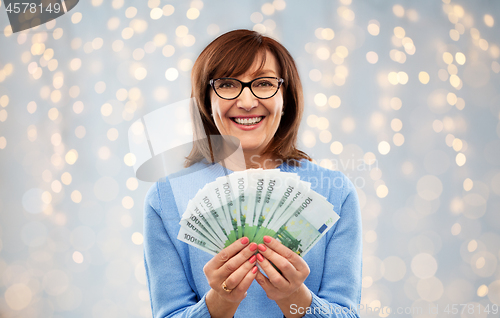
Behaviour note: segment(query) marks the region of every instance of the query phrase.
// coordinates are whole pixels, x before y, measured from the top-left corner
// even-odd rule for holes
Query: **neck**
[[[281,160],[277,159],[271,154],[259,154],[255,152],[249,151],[244,151],[240,146],[237,150],[233,152],[221,162],[222,165],[229,169],[233,171],[240,171],[248,169],[256,169],[260,168],[265,169],[274,169],[278,167],[282,162]]]

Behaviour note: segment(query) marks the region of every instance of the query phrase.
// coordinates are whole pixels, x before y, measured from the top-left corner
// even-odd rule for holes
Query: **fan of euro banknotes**
[[[311,183],[301,180],[297,173],[283,172],[278,169],[250,169],[242,171],[238,171],[218,178],[214,181],[204,186],[189,202],[180,222],[181,227],[177,239],[214,255],[240,238],[248,237],[251,242],[262,243],[264,235],[274,237],[294,252],[303,257],[335,223],[339,218],[332,205],[321,195],[311,189]]]

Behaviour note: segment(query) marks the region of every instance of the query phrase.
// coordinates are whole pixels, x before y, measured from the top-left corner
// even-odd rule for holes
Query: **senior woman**
[[[196,143],[187,159],[181,179],[171,175],[155,183],[146,194],[144,222],[144,258],[153,315],[159,317],[359,317],[357,310],[361,297],[362,251],[361,215],[356,189],[352,183],[342,172],[329,170],[314,164],[309,156],[296,148],[297,137],[304,107],[301,82],[293,59],[288,51],[277,41],[250,30],[235,30],[219,36],[202,51],[192,69],[192,96],[195,100],[207,135],[234,136],[241,142],[246,168],[278,169],[285,172],[296,172],[302,180],[311,182],[311,189],[324,196],[334,207],[340,219],[319,241],[303,259],[272,237],[266,236],[262,244],[252,243],[244,236],[214,256],[195,248],[176,239],[179,229],[179,221],[187,202],[206,184],[225,174],[228,170],[212,159],[214,154]],[[257,268],[258,263],[264,274]]]

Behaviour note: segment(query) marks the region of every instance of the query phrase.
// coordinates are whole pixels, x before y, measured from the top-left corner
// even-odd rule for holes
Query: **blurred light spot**
[[[136,160],[136,158],[134,154],[133,153],[129,153],[124,156],[124,161],[127,166],[133,166],[135,164]]]
[[[36,111],[37,107],[37,106],[36,102],[32,101],[28,103],[27,107],[27,111],[31,114],[32,114]]]
[[[186,16],[187,16],[188,19],[193,20],[197,19],[199,17],[200,13],[200,11],[196,8],[190,8],[187,12]]]
[[[302,141],[303,143],[306,147],[311,148],[316,144],[316,140],[315,136],[313,132],[309,130],[305,130],[303,134],[302,135]]]
[[[395,5],[394,5],[392,9],[395,16],[399,17],[400,18],[404,16],[405,11],[403,7],[401,5],[397,4]]]
[[[341,142],[337,141],[335,141],[330,145],[330,149],[332,153],[337,155],[343,152],[343,146]]]
[[[363,276],[362,282],[362,286],[363,288],[367,288],[371,287],[373,283],[373,279],[369,276],[365,276],[364,278]]]
[[[454,223],[451,229],[451,234],[455,236],[460,234],[461,230],[461,225],[459,223],[455,223],[455,225]]]
[[[161,18],[163,14],[163,10],[159,8],[154,8],[150,11],[150,15],[151,19],[156,20],[160,19]]]
[[[376,157],[374,153],[372,152],[367,152],[363,157],[364,163],[368,165],[371,165],[375,163],[376,161]]]
[[[76,251],[72,254],[72,258],[75,263],[79,264],[83,263],[84,259],[82,253],[78,251]]]
[[[465,164],[466,160],[466,156],[462,153],[458,153],[456,156],[456,162],[458,166],[463,166]]]
[[[122,50],[124,46],[124,42],[121,40],[114,40],[112,44],[112,48],[114,52],[118,52]]]
[[[174,6],[173,6],[169,4],[164,6],[163,5],[162,12],[163,10],[163,15],[165,16],[169,16],[173,14],[175,10]]]
[[[261,10],[263,14],[268,15],[272,15],[274,13],[275,9],[272,3],[266,3],[262,5]]]
[[[5,137],[3,136],[1,136],[0,139],[0,149],[5,149],[6,145],[7,145],[7,141]]]
[[[60,181],[58,180],[54,180],[53,182],[52,180],[51,186],[51,190],[56,193],[60,193],[60,192],[62,189],[62,185]]]
[[[27,286],[23,284],[18,283],[12,285],[7,288],[4,294],[5,301],[9,308],[18,311],[23,309],[27,307],[31,303],[32,297],[32,293],[31,289]]]
[[[327,102],[327,98],[325,94],[319,93],[315,95],[314,100],[314,101],[316,105],[322,107],[320,106],[325,106]]]
[[[134,7],[128,7],[125,12],[125,16],[128,18],[133,18],[135,17],[137,13],[137,9]]]
[[[328,104],[333,108],[338,108],[341,104],[341,100],[338,96],[334,95],[331,95],[328,100]]]
[[[179,73],[178,73],[177,69],[173,68],[168,68],[165,74],[166,79],[170,81],[173,81],[177,79]]]
[[[443,186],[441,180],[437,177],[433,175],[425,175],[419,179],[416,186],[418,195],[423,199],[429,201],[435,200],[442,194]]]
[[[378,144],[378,150],[380,154],[385,155],[389,153],[390,149],[390,145],[387,141],[383,141]]]
[[[394,35],[398,38],[403,39],[405,36],[405,30],[401,27],[395,27],[393,31],[394,31]]]
[[[330,52],[328,48],[324,47],[321,47],[317,49],[316,54],[319,59],[323,60],[327,60],[330,56]]]
[[[134,77],[138,80],[143,80],[147,75],[147,71],[146,69],[142,67],[138,67],[135,71],[134,73]]]
[[[126,184],[127,188],[132,191],[137,189],[138,187],[138,180],[136,178],[132,177],[131,176],[128,180],[127,178]]]
[[[419,73],[419,81],[423,84],[427,84],[429,82],[430,78],[428,73],[423,71]]]
[[[103,146],[99,148],[98,153],[98,157],[103,160],[107,160],[111,156],[111,152],[109,148],[105,146]]]
[[[378,21],[376,20],[370,20],[368,25],[367,29],[370,35],[376,36],[379,34],[380,30],[380,25]]]
[[[319,137],[320,141],[324,143],[328,143],[330,142],[332,138],[332,134],[327,130],[324,130],[319,133]]]
[[[81,138],[80,139],[84,137],[86,133],[86,130],[84,126],[78,126],[75,130],[75,134],[77,138]]]
[[[175,52],[175,48],[171,45],[167,45],[162,48],[162,53],[165,57],[169,57],[172,56]]]
[[[101,106],[101,114],[106,117],[111,115],[113,110],[112,105],[108,103],[106,103]]]
[[[344,59],[345,58],[347,57],[349,53],[348,49],[344,46],[340,46],[336,47],[335,51],[338,56]]]
[[[73,24],[78,24],[82,19],[82,14],[79,12],[77,12],[72,15],[71,20]]]
[[[71,200],[76,203],[80,203],[82,199],[82,195],[81,194],[78,190],[74,190],[71,194]]]
[[[376,188],[376,193],[379,198],[385,198],[388,194],[388,189],[386,185],[381,185]]]
[[[118,130],[115,128],[110,128],[107,132],[107,137],[110,141],[114,141],[118,138],[119,134]]]
[[[313,128],[317,126],[317,122],[318,118],[317,115],[312,114],[307,117],[307,123],[310,127],[314,127]]]
[[[396,132],[400,131],[401,130],[403,125],[401,120],[397,118],[394,118],[391,122],[391,128]]]
[[[404,140],[404,135],[403,135],[400,133],[395,133],[397,134],[394,134],[393,138],[393,142],[396,146],[400,146],[403,145],[405,138]]]
[[[442,282],[437,278],[433,276],[428,278],[419,280],[417,284],[417,291],[421,298],[426,301],[430,302],[434,302],[440,299],[443,295],[444,289]]]
[[[483,19],[485,24],[489,27],[493,27],[494,25],[494,18],[489,14],[485,14]]]
[[[316,69],[312,69],[309,73],[309,76],[312,81],[316,82],[320,81],[322,76],[321,71],[320,71]]]
[[[78,152],[74,149],[72,149],[66,153],[65,158],[66,162],[71,165],[73,165],[76,161],[78,158]]]
[[[254,24],[257,24],[262,22],[263,20],[263,15],[259,12],[255,12],[251,14],[250,19]]]
[[[460,52],[457,52],[455,55],[455,59],[459,65],[464,65],[466,61],[466,58],[464,54]]]
[[[143,242],[143,236],[142,234],[138,232],[134,232],[131,238],[133,243],[137,245],[141,245]]]
[[[316,125],[318,129],[323,130],[327,129],[329,125],[329,122],[327,118],[323,117],[319,117],[317,121],[317,125]]]
[[[69,172],[64,172],[61,176],[61,180],[63,184],[67,185],[71,184],[72,180],[72,176],[71,175]]]
[[[49,108],[48,115],[49,119],[53,120],[53,121],[57,119],[59,115],[59,112],[57,108],[51,108],[50,110]]]
[[[479,288],[477,290],[477,296],[482,297],[486,296],[488,293],[488,288],[487,286],[483,284],[484,285],[479,286]]]
[[[345,117],[341,122],[341,127],[342,131],[346,133],[350,133],[355,130],[356,126],[356,124],[353,118],[351,117]]]
[[[366,57],[367,61],[371,64],[373,64],[377,63],[378,59],[378,57],[377,53],[373,51],[369,51],[366,55]]]
[[[427,253],[420,253],[413,257],[411,264],[411,268],[414,275],[421,279],[431,278],[436,273],[438,266],[437,262],[433,256]]]
[[[122,200],[122,206],[127,209],[131,209],[134,205],[134,199],[129,196],[125,196]]]
[[[322,34],[323,39],[327,40],[331,40],[333,39],[335,35],[334,31],[330,28],[326,28],[321,31],[321,36]]]
[[[100,94],[104,92],[106,88],[106,86],[105,82],[101,81],[100,81],[96,83],[94,88],[95,88],[96,93]]]
[[[29,125],[27,131],[28,139],[32,142],[36,141],[37,137],[37,129],[35,125]],[[1,117],[2,115],[0,110],[0,122],[2,118]]]
[[[127,27],[123,29],[121,34],[122,38],[126,40],[126,39],[130,39],[133,35],[134,33],[134,29],[131,28],[131,27]]]

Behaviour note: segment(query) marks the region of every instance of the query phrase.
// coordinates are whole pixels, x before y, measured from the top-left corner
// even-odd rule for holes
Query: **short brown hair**
[[[221,135],[211,115],[210,87],[209,83],[210,79],[222,77],[236,77],[245,73],[252,65],[257,56],[262,56],[261,64],[257,72],[261,71],[265,63],[267,50],[274,55],[278,64],[278,76],[284,79],[283,87],[283,103],[284,114],[281,118],[280,124],[273,138],[264,151],[266,154],[271,153],[280,160],[286,161],[295,166],[299,165],[298,160],[303,159],[312,160],[306,153],[296,148],[298,130],[301,122],[304,106],[302,86],[294,60],[286,48],[273,39],[251,30],[240,29],[231,31],[221,35],[211,42],[201,53],[194,64],[191,75],[192,89],[191,96],[194,100],[199,110],[206,135]],[[213,162],[213,151],[202,142],[195,142],[190,154],[186,157],[185,168],[205,158],[209,162]]]

